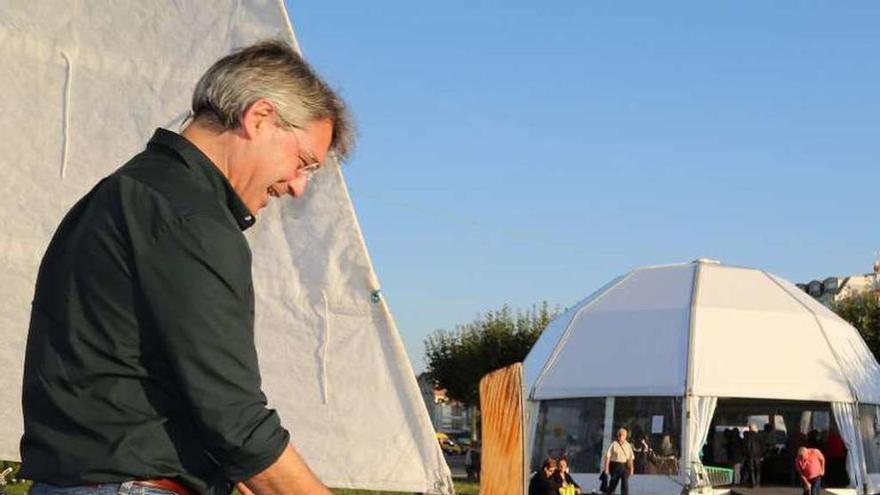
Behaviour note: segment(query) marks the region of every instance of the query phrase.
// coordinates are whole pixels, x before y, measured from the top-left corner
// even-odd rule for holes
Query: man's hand
[[[243,482],[249,492],[242,491],[243,495],[333,495],[312,472],[292,446],[288,445],[279,458],[269,467],[260,473]]]

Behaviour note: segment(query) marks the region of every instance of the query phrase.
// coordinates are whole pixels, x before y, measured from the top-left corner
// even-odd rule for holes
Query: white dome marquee
[[[880,492],[880,452],[867,451],[864,443],[880,437],[880,366],[855,328],[786,280],[762,270],[724,265],[717,261],[702,258],[689,263],[640,268],[615,279],[551,322],[524,361],[524,393],[528,403],[525,455],[533,463],[553,450],[591,454],[574,463],[583,473],[595,473],[600,451],[609,445],[613,425],[623,424],[619,418],[641,408],[643,433],[672,436],[678,446],[671,472],[658,476],[636,474],[631,485],[634,493],[679,493],[683,485],[695,488],[703,484],[697,474],[702,465],[700,453],[707,441],[718,401],[746,400],[752,403],[798,405],[830,411],[849,452],[846,465],[851,485],[861,492]],[[591,487],[596,476],[582,473],[579,480]]]

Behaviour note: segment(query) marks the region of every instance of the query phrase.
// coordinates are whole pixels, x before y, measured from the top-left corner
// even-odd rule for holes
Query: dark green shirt
[[[253,332],[254,306],[250,249],[241,231],[254,223],[253,216],[210,160],[182,136],[159,128],[145,150],[100,183],[71,209],[59,226],[42,260],[35,290],[26,353],[23,387],[24,435],[21,442],[22,477],[66,486],[162,477],[177,478],[199,491],[228,492],[231,482],[247,479],[274,463],[290,439],[262,392]]]

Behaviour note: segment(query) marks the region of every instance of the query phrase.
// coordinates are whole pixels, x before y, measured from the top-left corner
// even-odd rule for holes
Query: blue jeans
[[[140,485],[133,481],[129,481],[122,483],[109,483],[92,485],[65,487],[39,482],[35,482],[30,491],[30,495],[177,495],[173,492],[158,488]]]

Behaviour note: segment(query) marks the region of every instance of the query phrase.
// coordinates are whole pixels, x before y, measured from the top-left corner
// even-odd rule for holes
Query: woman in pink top
[[[825,473],[825,459],[820,450],[812,448],[803,447],[799,448],[795,464],[804,487],[804,495],[819,495],[821,488],[822,477]]]

